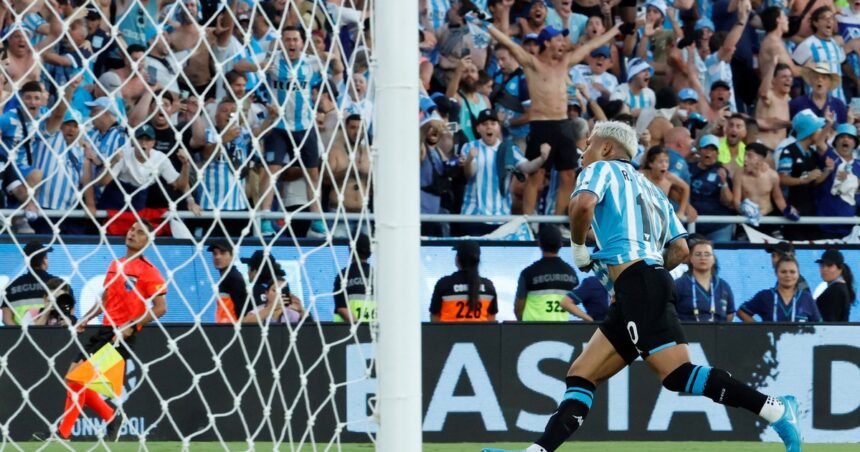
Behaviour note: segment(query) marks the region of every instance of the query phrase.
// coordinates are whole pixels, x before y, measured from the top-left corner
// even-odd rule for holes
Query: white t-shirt
[[[173,166],[166,154],[156,150],[152,149],[147,160],[141,163],[135,156],[136,151],[130,143],[121,148],[123,155],[113,170],[117,180],[129,184],[139,187],[147,187],[154,184],[159,177],[163,177],[166,182],[171,183],[175,182],[180,175]]]

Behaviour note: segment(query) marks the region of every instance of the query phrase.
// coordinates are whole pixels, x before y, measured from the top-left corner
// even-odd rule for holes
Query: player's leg
[[[616,282],[616,294],[622,279],[629,276],[631,281],[640,287],[640,298],[638,303],[631,303],[624,306],[632,322],[631,330],[632,340],[642,352],[643,359],[661,380],[664,387],[672,391],[705,396],[723,405],[742,408],[760,416],[774,425],[790,452],[800,449],[800,436],[796,424],[791,421],[796,418],[796,403],[793,398],[783,398],[770,397],[735,379],[725,370],[692,364],[682,329],[673,303],[676,298],[673,279],[665,269],[648,266],[639,266],[636,274],[626,275],[633,267],[624,272]],[[633,285],[623,284],[622,291]]]
[[[592,337],[583,352],[576,358],[569,371],[566,380],[567,389],[556,411],[551,417],[542,436],[526,450],[529,452],[545,452],[554,451],[570,437],[582,424],[590,411],[596,386],[607,380],[621,370],[638,357],[638,353],[629,338],[624,327],[623,317],[617,304],[612,304],[606,319]]]

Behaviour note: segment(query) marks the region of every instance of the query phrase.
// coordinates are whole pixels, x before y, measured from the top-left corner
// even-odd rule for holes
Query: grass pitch
[[[785,447],[777,443],[738,442],[571,442],[561,448],[558,452],[659,452],[672,451],[695,452],[783,452]],[[78,451],[108,451],[129,452],[142,450],[139,443],[125,442],[107,444],[103,443],[74,442],[66,444],[34,443],[19,443],[15,445],[26,451],[67,451],[71,449]],[[525,448],[529,444],[519,443],[498,443],[494,444],[462,443],[445,444],[433,443],[424,445],[423,452],[478,452],[484,447],[518,450]],[[803,452],[847,452],[860,450],[860,444],[812,444],[803,446]],[[157,452],[171,452],[181,450],[182,445],[178,442],[147,442],[146,450]],[[217,443],[196,442],[191,444],[190,451],[211,451],[224,450],[224,445]],[[342,452],[370,452],[375,449],[369,444],[343,444],[341,448]],[[243,451],[248,449],[246,443],[226,443],[229,451]],[[255,450],[265,451],[274,448],[272,443],[259,442],[255,444]],[[11,450],[19,449],[8,444],[0,444],[0,449]],[[281,445],[280,450],[290,451],[289,445]],[[308,444],[300,450],[314,450]],[[317,450],[325,450],[325,445],[318,445]],[[331,451],[338,450],[333,447]]]

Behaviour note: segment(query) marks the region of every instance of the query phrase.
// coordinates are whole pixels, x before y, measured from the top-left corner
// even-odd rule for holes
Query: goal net
[[[32,441],[155,441],[172,441],[185,447],[198,441],[282,449],[339,449],[342,443],[373,440],[379,426],[376,360],[376,278],[379,244],[371,213],[378,169],[377,139],[385,134],[377,118],[373,2],[369,0],[208,0],[0,0],[2,111],[0,231],[0,272],[4,327],[0,329],[0,441],[17,449]]]

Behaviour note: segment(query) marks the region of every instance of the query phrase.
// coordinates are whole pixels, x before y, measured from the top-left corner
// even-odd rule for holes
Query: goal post
[[[377,439],[377,449],[383,452],[421,449],[422,430],[421,367],[421,342],[419,290],[420,204],[419,200],[418,103],[418,35],[417,30],[418,2],[414,0],[374,0],[374,28],[376,60],[376,121],[378,125],[375,144],[377,155],[375,203],[378,275],[376,279],[379,329],[377,340],[378,410],[379,433]]]

